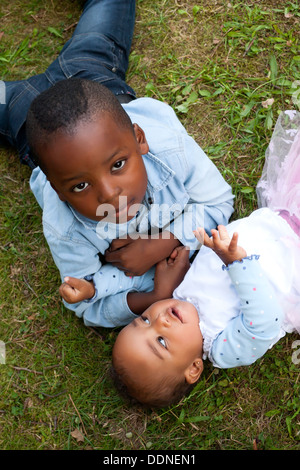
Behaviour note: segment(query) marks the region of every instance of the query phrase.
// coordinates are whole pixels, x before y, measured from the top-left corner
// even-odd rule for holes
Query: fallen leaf
[[[264,108],[266,108],[273,105],[274,101],[274,99],[272,98],[270,98],[266,100],[261,103]]]
[[[75,430],[71,432],[71,436],[77,440],[77,442],[84,442],[84,437],[80,430],[79,429],[75,429]]]

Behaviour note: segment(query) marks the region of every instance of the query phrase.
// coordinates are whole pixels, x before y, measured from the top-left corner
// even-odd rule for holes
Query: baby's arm
[[[215,366],[222,368],[227,368],[251,364],[266,352],[278,336],[283,317],[283,313],[272,287],[263,272],[258,261],[259,256],[246,257],[246,251],[237,245],[238,237],[236,233],[230,238],[225,227],[219,226],[219,233],[213,230],[211,239],[200,229],[194,232],[197,239],[213,250],[221,259],[224,263],[223,269],[227,270],[233,284],[240,298],[241,308],[240,314],[231,320],[226,327],[214,341],[211,352],[211,359]]]
[[[266,352],[278,337],[284,314],[276,298],[276,296],[268,280],[262,271],[258,260],[259,256],[252,256],[241,261],[243,262],[236,262],[230,265],[226,268],[234,286],[239,296],[241,309],[239,315],[231,320],[226,327],[215,340],[211,352],[211,360],[217,367],[226,368],[248,365],[254,362]]]
[[[171,256],[161,261],[157,264],[155,269],[154,286],[153,290],[149,292],[129,292],[127,298],[128,304],[131,310],[136,314],[141,314],[153,303],[164,299],[171,298],[174,290],[180,284],[184,277],[190,266],[189,257],[189,250],[184,247],[177,247],[171,254]]]
[[[65,277],[64,281],[59,288],[59,292],[61,296],[67,303],[72,304],[83,301],[84,300],[88,300],[95,296],[95,287],[93,281],[89,281],[85,279],[79,279],[72,277]]]

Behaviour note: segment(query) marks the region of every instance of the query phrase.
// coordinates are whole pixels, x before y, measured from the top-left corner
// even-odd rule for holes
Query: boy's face
[[[114,348],[113,354],[117,361],[119,356],[127,369],[132,369],[134,375],[141,384],[145,381],[157,380],[166,375],[175,375],[182,380],[184,375],[188,383],[194,383],[200,376],[203,368],[202,357],[202,336],[200,331],[198,314],[195,308],[191,303],[174,299],[167,299],[153,304],[140,316],[122,330],[118,336]]]
[[[48,179],[62,201],[66,201],[81,214],[90,219],[98,221],[105,217],[106,221],[116,223],[125,222],[134,216],[145,194],[147,186],[147,174],[141,155],[147,153],[149,149],[144,133],[135,123],[133,131],[118,126],[109,114],[105,115],[90,122],[79,124],[74,135],[56,134],[41,152],[43,167]]]

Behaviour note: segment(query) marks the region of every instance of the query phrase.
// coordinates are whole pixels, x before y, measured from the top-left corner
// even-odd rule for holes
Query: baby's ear
[[[134,123],[133,125],[134,131],[138,145],[139,145],[141,155],[146,155],[149,151],[149,147],[145,134],[143,130],[138,124]]]
[[[202,373],[203,369],[203,362],[201,358],[196,358],[193,362],[185,371],[184,375],[186,380],[189,384],[192,384],[196,382],[200,377]]]

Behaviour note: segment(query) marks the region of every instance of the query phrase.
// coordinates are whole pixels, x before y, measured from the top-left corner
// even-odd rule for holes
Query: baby
[[[260,276],[261,270],[256,257],[247,257],[244,249],[237,244],[238,237],[237,232],[230,238],[225,227],[220,225],[219,231],[213,231],[211,240],[203,230],[194,232],[199,240],[204,238],[204,245],[212,250],[228,268],[224,273],[236,285],[243,308],[243,314],[236,316],[230,325],[231,312],[224,310],[224,319],[228,320],[228,324],[221,333],[214,339],[212,348],[208,353],[207,338],[209,325],[204,317],[202,324],[196,299],[182,300],[181,294],[189,282],[190,276],[200,262],[205,263],[199,254],[185,279],[175,291],[173,298],[154,303],[141,315],[120,332],[113,349],[113,365],[122,382],[126,387],[128,394],[142,403],[152,406],[164,406],[176,402],[191,389],[200,377],[203,370],[203,359],[208,355],[214,364],[219,367],[231,367],[248,364],[264,354],[279,334],[283,318],[283,312],[270,285],[264,276]],[[210,296],[210,292],[205,289],[210,286],[198,283],[198,297]],[[156,273],[158,285],[167,274],[160,264]],[[218,304],[218,297],[222,292],[222,286],[216,282],[215,299]],[[178,250],[178,260],[187,258],[187,249]],[[252,299],[250,290],[255,278],[256,297]],[[183,263],[174,263],[174,269],[182,269]],[[225,310],[229,300],[221,296]],[[215,312],[211,309],[210,315],[212,323]],[[239,350],[237,354],[234,346],[239,341]],[[258,310],[267,312],[264,316],[257,314]],[[220,320],[218,313],[215,317],[216,326]],[[251,354],[255,339],[255,355]],[[227,355],[222,346],[226,343]],[[208,279],[213,279],[208,271]]]

